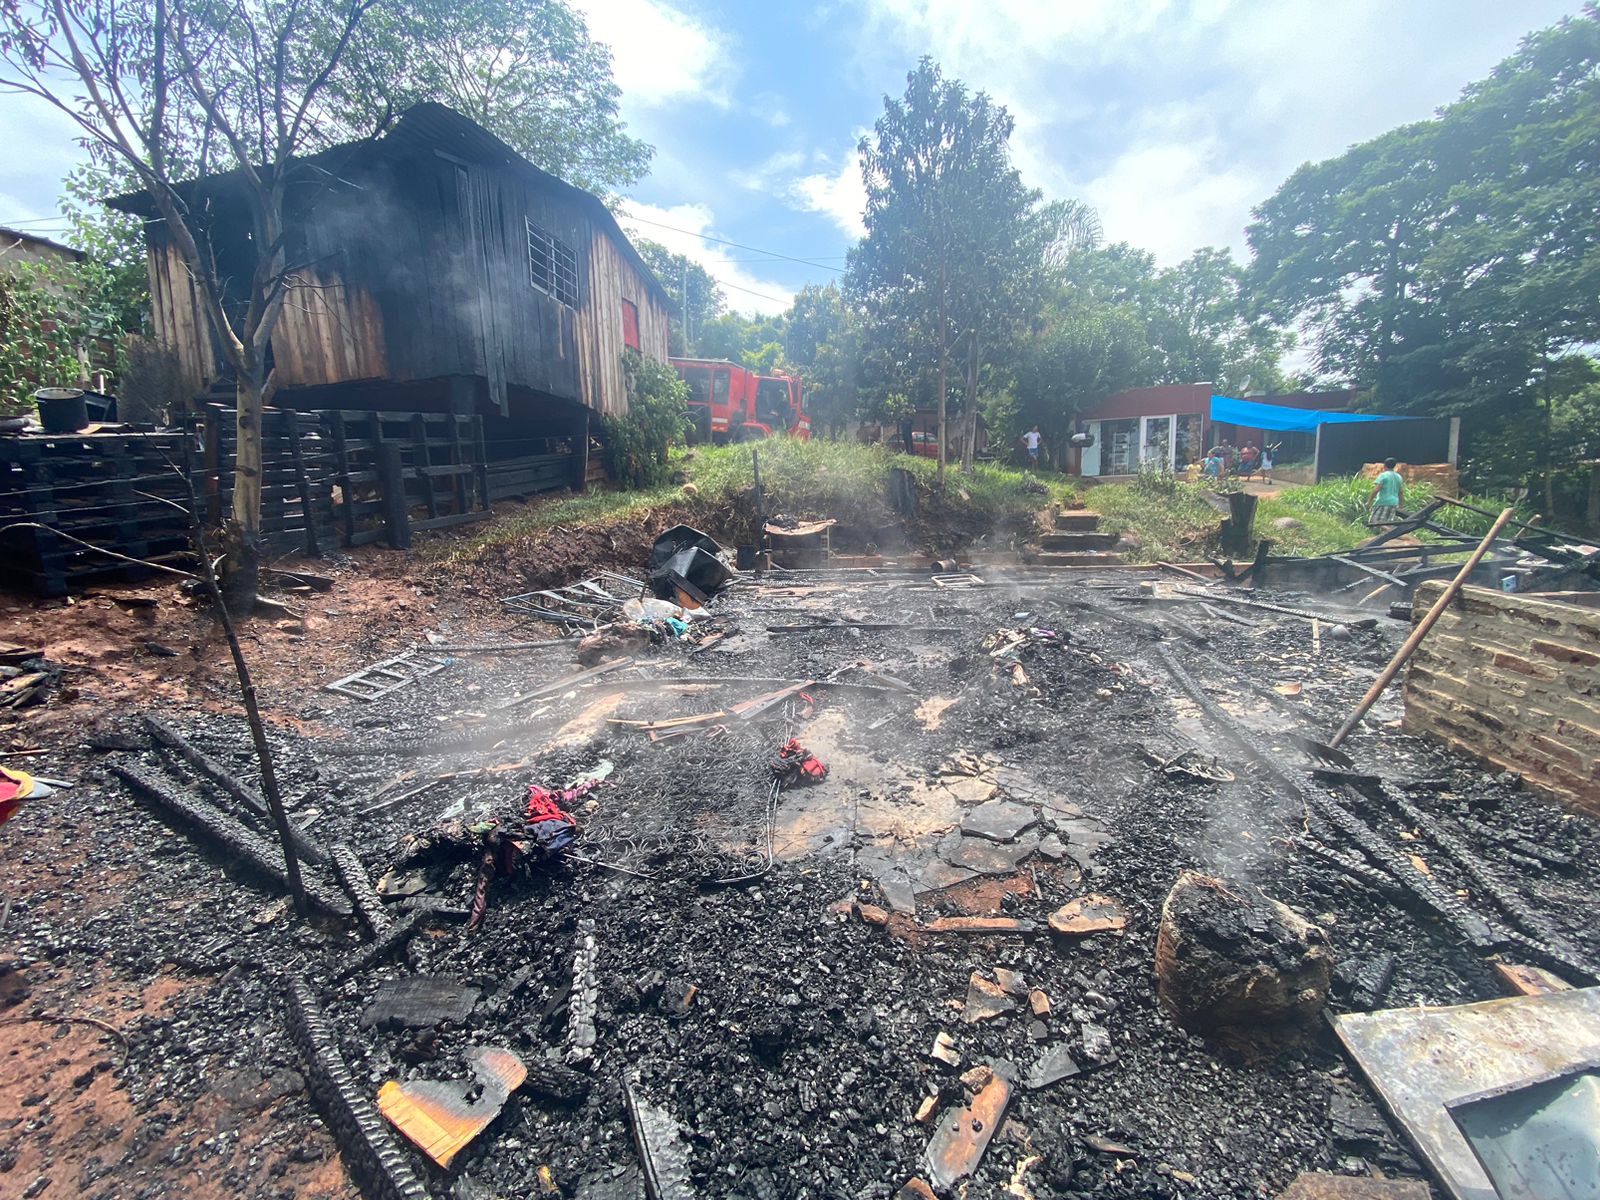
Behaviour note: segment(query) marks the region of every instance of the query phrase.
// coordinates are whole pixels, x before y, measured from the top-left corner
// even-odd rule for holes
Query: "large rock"
[[[1229,1030],[1238,1031],[1295,1025],[1313,1019],[1325,1004],[1333,960],[1323,931],[1253,886],[1194,872],[1183,872],[1163,905],[1156,950],[1159,999],[1181,1024],[1198,1031]]]

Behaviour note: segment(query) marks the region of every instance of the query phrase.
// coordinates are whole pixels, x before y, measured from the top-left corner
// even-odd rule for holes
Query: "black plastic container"
[[[83,429],[89,422],[85,393],[79,389],[55,388],[42,388],[35,392],[34,397],[38,407],[41,425],[46,433],[57,434],[70,434]]]

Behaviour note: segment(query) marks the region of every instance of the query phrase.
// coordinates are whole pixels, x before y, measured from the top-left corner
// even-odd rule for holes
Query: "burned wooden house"
[[[432,102],[409,109],[383,137],[330,149],[303,161],[285,206],[295,280],[269,347],[278,405],[303,410],[479,414],[491,460],[533,456],[543,460],[563,448],[582,460],[593,413],[617,416],[628,410],[622,358],[625,346],[656,360],[667,355],[669,297],[600,199],[535,167],[472,120]],[[160,341],[176,355],[187,388],[198,400],[227,390],[229,370],[182,258],[147,196],[140,194],[112,202],[145,217],[154,324]],[[190,207],[208,234],[223,278],[245,286],[253,269],[252,224],[237,178],[223,173],[191,184]]]

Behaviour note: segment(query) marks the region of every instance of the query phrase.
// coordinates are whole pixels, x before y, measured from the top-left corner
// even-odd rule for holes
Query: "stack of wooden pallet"
[[[127,558],[165,563],[188,555],[190,525],[184,436],[179,433],[146,433],[93,425],[72,435],[20,434],[0,438],[0,566],[8,580],[47,596],[60,596],[90,580],[144,578],[151,571],[96,551],[98,546]]]
[[[1395,468],[1408,485],[1418,483],[1429,485],[1435,494],[1454,498],[1460,495],[1459,474],[1457,468],[1450,463],[1420,464],[1401,463]],[[1364,465],[1361,473],[1364,478],[1373,479],[1385,469],[1383,463],[1370,463]]]
[[[436,413],[329,410],[320,414],[334,457],[334,478],[342,492],[339,513],[345,545],[358,545],[382,539],[397,547],[409,546],[412,531],[439,529],[489,518],[490,490],[482,422],[480,416]],[[425,510],[420,516],[411,516],[413,508]]]
[[[334,545],[332,484],[337,460],[319,415],[267,407],[262,418],[262,454],[261,525],[263,546],[271,553],[302,553],[317,555]],[[222,405],[207,405],[198,436],[203,448],[202,494],[208,523],[215,526],[225,519],[231,507],[237,437],[236,411]]]

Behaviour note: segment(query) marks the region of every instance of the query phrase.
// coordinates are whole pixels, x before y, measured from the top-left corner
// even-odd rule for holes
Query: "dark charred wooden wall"
[[[649,283],[594,200],[528,168],[463,160],[424,144],[405,145],[343,165],[335,185],[304,188],[290,215],[294,261],[301,263],[271,344],[281,403],[294,404],[293,391],[372,381],[406,384],[460,377],[481,379],[493,413],[564,400],[612,415],[627,412],[622,366],[624,298],[637,306],[642,353],[666,358],[668,314],[661,293]],[[156,327],[162,341],[176,352],[196,395],[217,379],[225,364],[186,269],[158,225],[151,227],[149,259]],[[568,244],[577,258],[577,306],[562,304],[531,283],[526,224],[529,219]],[[213,236],[222,257],[241,256],[247,245],[240,221],[218,219]],[[381,391],[369,393],[375,406],[385,404]]]

